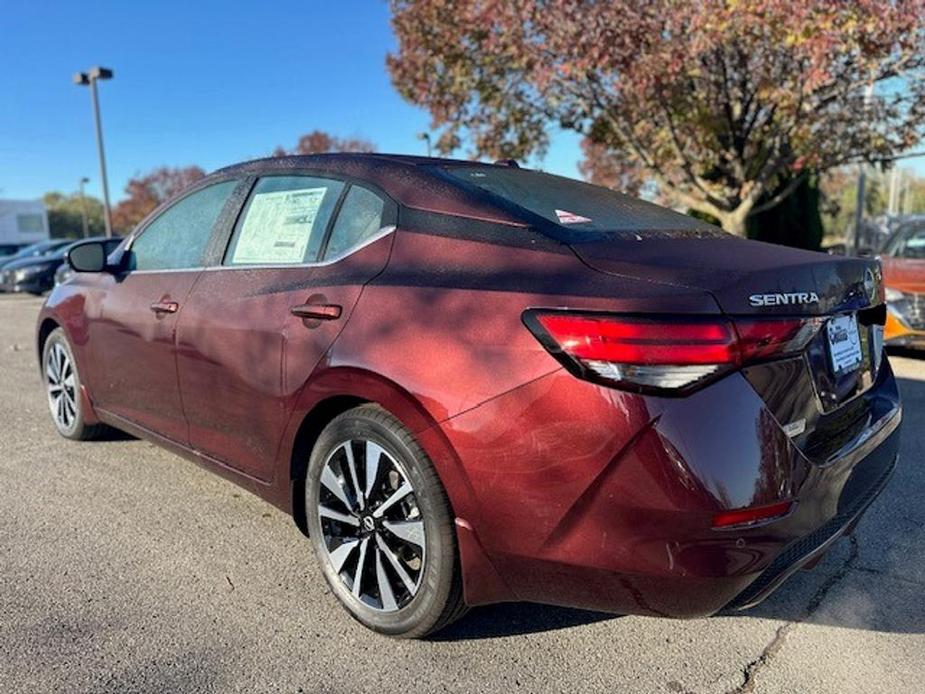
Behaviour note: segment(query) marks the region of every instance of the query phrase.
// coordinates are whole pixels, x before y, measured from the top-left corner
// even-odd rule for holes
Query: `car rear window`
[[[610,189],[567,178],[530,170],[497,166],[456,166],[443,167],[444,172],[454,179],[531,212],[568,231],[572,235],[583,232],[600,233],[605,232],[641,234],[663,232],[693,232],[699,235],[723,235],[721,230],[697,219]]]

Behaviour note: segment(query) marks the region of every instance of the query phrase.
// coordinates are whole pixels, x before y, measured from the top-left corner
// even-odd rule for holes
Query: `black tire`
[[[81,392],[81,382],[74,355],[63,329],[59,327],[50,333],[43,347],[41,370],[53,422],[59,433],[66,438],[77,440],[89,440],[98,437],[106,427],[100,424],[92,425],[86,424]],[[64,378],[53,374],[57,364],[63,363],[57,357],[63,352],[66,357],[67,368],[62,369]],[[54,379],[66,380],[68,375],[73,375],[69,385],[65,383],[55,391]],[[60,402],[55,397],[55,392],[63,393],[64,401]],[[60,408],[65,408],[63,417]]]
[[[305,512],[310,538],[331,591],[354,618],[374,631],[401,638],[419,638],[438,631],[465,613],[454,523],[447,495],[431,461],[412,436],[395,417],[377,405],[365,404],[339,415],[324,429],[312,451],[307,470],[305,488]],[[319,511],[323,496],[326,509],[339,502],[320,481],[327,465],[329,476],[334,465],[340,469],[341,491],[352,495],[354,509],[367,503],[367,509],[355,512],[345,503],[338,507],[356,518],[357,528],[340,521],[322,520]],[[369,487],[364,442],[370,442],[384,451],[372,476],[374,488],[363,503],[356,498],[366,495],[361,487]],[[388,530],[404,523],[419,526],[418,519],[423,522],[423,546],[409,544]],[[345,445],[357,452],[355,467],[364,483],[352,483],[340,461],[346,461]],[[404,577],[416,577],[416,592],[406,590],[393,561],[398,557],[411,558]],[[338,571],[329,545],[356,545]],[[403,488],[406,482],[413,489],[392,506],[381,502],[382,498],[397,494],[394,487]],[[355,576],[360,575],[360,597],[356,597],[347,582],[356,583]],[[384,590],[380,570],[398,591]],[[389,507],[381,521],[371,519],[382,506]],[[366,519],[382,525],[365,529]],[[399,513],[398,521],[388,521],[388,514]],[[363,594],[362,586],[369,585],[370,595]],[[366,550],[361,550],[364,536],[368,541]],[[383,594],[388,591],[389,607]],[[389,545],[399,547],[394,553]]]

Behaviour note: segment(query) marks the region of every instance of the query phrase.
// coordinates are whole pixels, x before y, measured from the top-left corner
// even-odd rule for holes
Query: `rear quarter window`
[[[383,214],[385,205],[383,199],[367,189],[354,184],[348,191],[343,202],[324,253],[325,260],[345,255],[351,250],[361,245],[377,234],[383,226]]]

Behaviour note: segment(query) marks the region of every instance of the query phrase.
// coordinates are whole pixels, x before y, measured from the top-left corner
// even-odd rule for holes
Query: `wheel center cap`
[[[376,525],[375,520],[372,516],[364,516],[361,522],[363,527],[365,531],[373,531]]]

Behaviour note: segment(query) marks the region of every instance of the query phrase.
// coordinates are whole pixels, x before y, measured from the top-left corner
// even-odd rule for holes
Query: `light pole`
[[[83,177],[79,179],[79,191],[81,210],[83,238],[87,238],[89,235],[88,220],[88,216],[84,186],[89,181],[89,177]]]
[[[96,138],[98,149],[103,197],[105,231],[106,237],[112,237],[111,215],[105,159],[97,87],[98,80],[105,80],[113,78],[113,70],[97,66],[85,73],[81,72],[74,75],[73,80],[77,85],[90,87],[93,107]]]

